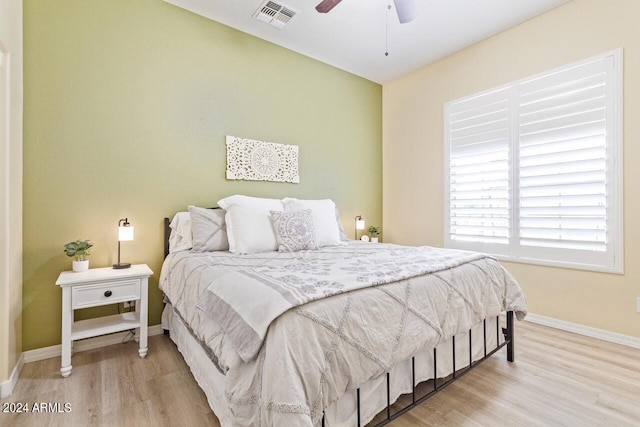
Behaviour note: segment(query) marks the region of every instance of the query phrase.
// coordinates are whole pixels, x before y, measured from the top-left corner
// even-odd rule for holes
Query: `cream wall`
[[[385,237],[387,241],[410,244],[443,245],[443,103],[620,47],[624,47],[624,193],[625,275],[615,275],[512,263],[504,263],[521,284],[528,298],[530,311],[542,315],[640,338],[640,316],[635,309],[636,297],[640,297],[640,264],[636,258],[640,250],[640,224],[637,220],[637,213],[640,209],[640,192],[636,189],[640,178],[640,168],[636,167],[640,159],[640,122],[637,118],[640,113],[640,33],[638,29],[640,2],[636,0],[576,0],[536,18],[383,86],[383,210]]]
[[[0,49],[3,53],[2,65],[0,69],[0,136],[0,383],[3,393],[10,391],[10,385],[6,387],[20,356],[22,348],[22,92],[22,2],[15,0],[0,0]]]
[[[24,168],[24,234],[23,351],[60,343],[61,292],[54,284],[60,272],[71,268],[71,260],[62,253],[63,244],[76,239],[91,239],[96,246],[90,260],[92,267],[110,266],[117,260],[117,221],[127,216],[135,229],[135,241],[122,243],[122,261],[149,264],[155,273],[150,282],[150,325],[159,324],[163,298],[157,286],[163,256],[162,219],[190,205],[213,206],[220,198],[237,193],[268,197],[333,198],[340,209],[347,232],[352,233],[354,216],[361,213],[372,224],[381,224],[382,188],[382,86],[185,11],[160,0],[99,0],[65,1],[32,0],[24,3],[25,103]],[[225,134],[300,146],[300,184],[225,181],[225,138]],[[114,306],[79,314],[83,317],[115,312]]]

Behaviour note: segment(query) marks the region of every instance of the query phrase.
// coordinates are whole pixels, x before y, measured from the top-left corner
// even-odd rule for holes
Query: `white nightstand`
[[[75,272],[67,271],[60,274],[55,284],[62,288],[62,351],[61,376],[68,377],[71,373],[71,348],[72,341],[136,328],[136,335],[139,339],[139,355],[142,359],[147,355],[148,295],[148,277],[154,273],[145,263],[125,269],[102,268],[90,269],[85,272]],[[125,313],[74,322],[74,310],[91,307],[112,304],[136,300],[135,311]]]

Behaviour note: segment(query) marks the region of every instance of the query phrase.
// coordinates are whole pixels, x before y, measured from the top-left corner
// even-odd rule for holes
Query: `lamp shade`
[[[365,222],[361,215],[359,215],[355,217],[355,238],[357,241],[358,237],[358,230],[364,230],[365,226]]]
[[[118,227],[118,240],[121,241],[130,241],[134,240],[134,227],[130,225],[122,225]]]
[[[118,260],[117,264],[112,265],[114,269],[124,269],[132,267],[130,263],[124,263],[120,262],[120,241],[130,241],[134,240],[134,227],[130,225],[127,218],[119,219],[118,226]]]

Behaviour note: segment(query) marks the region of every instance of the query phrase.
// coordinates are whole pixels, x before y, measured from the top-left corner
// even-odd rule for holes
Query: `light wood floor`
[[[626,426],[640,426],[640,351],[524,322],[516,322],[516,362],[508,364],[504,349],[450,386],[392,423],[393,427],[422,426],[518,426]],[[71,413],[34,413],[22,414],[0,413],[0,426],[216,426],[218,422],[175,346],[166,335],[150,337],[149,354],[146,359],[139,359],[135,342],[78,353],[73,356],[73,373],[66,380],[59,376],[60,358],[25,364],[13,395],[1,402],[22,402],[71,403]]]

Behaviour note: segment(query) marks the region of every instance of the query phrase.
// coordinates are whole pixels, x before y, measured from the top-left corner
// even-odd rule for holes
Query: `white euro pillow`
[[[304,200],[292,198],[286,198],[282,200],[285,211],[295,211],[307,209],[311,211],[316,233],[316,241],[319,247],[332,246],[342,244],[338,223],[336,216],[336,205],[331,199],[315,200]]]
[[[230,252],[238,254],[247,254],[260,252],[277,251],[278,245],[271,220],[271,211],[284,211],[281,200],[252,197],[241,195],[233,195],[218,201],[218,206],[226,211],[225,219]]]

